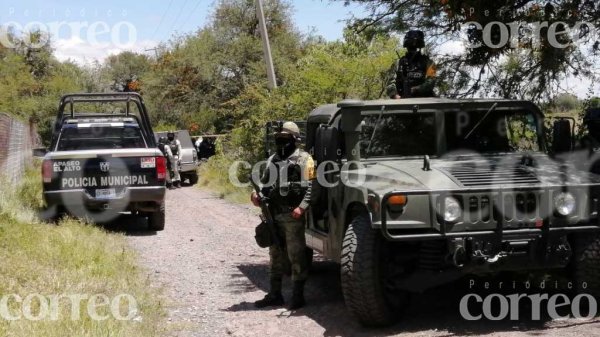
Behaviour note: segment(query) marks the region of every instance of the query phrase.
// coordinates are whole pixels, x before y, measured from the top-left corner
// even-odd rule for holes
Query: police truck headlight
[[[554,198],[554,202],[555,208],[558,213],[563,216],[567,216],[571,214],[575,211],[576,206],[576,202],[575,198],[572,194],[567,192],[564,192],[559,194]]]
[[[462,209],[460,204],[456,198],[452,197],[446,197],[444,201],[444,208],[443,219],[447,222],[456,222],[462,215]]]

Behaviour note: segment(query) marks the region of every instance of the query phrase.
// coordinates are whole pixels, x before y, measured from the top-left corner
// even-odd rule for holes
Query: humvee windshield
[[[479,152],[510,152],[539,151],[537,116],[530,112],[521,112],[493,111],[486,116],[486,111],[445,113],[445,124],[447,151],[454,151],[467,150]]]
[[[438,131],[436,125],[436,115],[432,113],[374,113],[363,116],[363,124],[360,141],[362,157],[441,155],[448,152],[467,151],[475,151],[479,153],[518,152],[540,150],[538,135],[539,134],[537,118],[534,113],[527,111],[519,112],[493,111],[454,111],[444,113],[443,123],[445,132],[439,135],[446,138],[441,140],[444,147],[438,149],[437,143]]]

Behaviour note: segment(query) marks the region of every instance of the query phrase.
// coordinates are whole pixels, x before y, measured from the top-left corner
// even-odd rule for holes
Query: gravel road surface
[[[169,325],[172,336],[362,336],[455,336],[460,335],[527,336],[547,335],[564,336],[600,336],[600,320],[580,320],[572,319],[560,321],[466,321],[459,315],[460,298],[469,292],[467,279],[415,297],[395,326],[384,329],[369,329],[361,327],[345,309],[339,283],[339,269],[336,264],[316,258],[306,291],[307,307],[292,313],[284,308],[256,310],[251,303],[263,297],[268,285],[268,251],[255,246],[253,237],[258,218],[255,210],[248,207],[231,204],[195,187],[184,188],[167,192],[167,220],[165,232],[148,232],[139,224],[125,229],[132,247],[139,252],[141,263],[149,272],[149,278],[164,289],[168,299]],[[284,296],[289,300],[291,283],[288,278],[284,283]]]

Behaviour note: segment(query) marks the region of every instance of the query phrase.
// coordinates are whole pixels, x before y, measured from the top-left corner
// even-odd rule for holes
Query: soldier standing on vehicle
[[[422,54],[421,50],[425,45],[423,32],[418,30],[411,30],[405,36],[403,45],[407,50],[406,54],[394,63],[390,71],[390,75],[386,92],[388,96],[393,99],[420,97],[434,97],[434,91],[436,76],[436,67],[432,60],[427,55]]]
[[[175,162],[175,160],[171,151],[170,147],[168,145],[168,139],[165,137],[160,137],[159,139],[158,146],[159,150],[160,150],[167,160],[167,168],[169,172],[168,173],[166,178],[166,182],[167,188],[172,189],[173,189],[173,187],[171,175],[171,171],[173,166]]]
[[[173,164],[172,162],[171,167],[173,174],[173,186],[177,188],[181,188],[181,180],[179,170],[179,165],[180,157],[182,152],[182,148],[181,144],[179,140],[175,138],[175,132],[167,132],[168,145],[172,153],[173,159]]]
[[[274,186],[267,186],[268,191],[266,195],[271,199],[273,217],[276,223],[276,229],[282,242],[281,246],[275,245],[269,247],[270,263],[270,291],[263,299],[254,303],[257,308],[270,306],[280,306],[285,303],[281,292],[283,275],[287,265],[291,264],[293,287],[293,294],[290,309],[297,309],[305,305],[304,292],[304,285],[308,275],[309,259],[305,239],[305,219],[304,215],[311,202],[312,181],[315,177],[315,166],[312,157],[306,152],[296,146],[300,138],[300,132],[298,126],[292,122],[287,122],[282,124],[280,128],[275,135],[277,150],[267,161],[267,167],[261,177],[261,182],[275,181]],[[260,197],[254,191],[250,197],[255,206],[260,206]],[[276,167],[277,179],[269,177],[269,168],[272,164]]]

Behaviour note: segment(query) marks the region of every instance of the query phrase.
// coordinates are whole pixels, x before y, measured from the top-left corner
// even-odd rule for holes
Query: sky
[[[57,58],[62,61],[69,60],[84,64],[103,59],[107,56],[126,50],[152,53],[152,49],[162,41],[168,41],[173,35],[194,32],[205,24],[214,6],[215,0],[135,0],[131,1],[115,0],[89,1],[63,0],[0,0],[0,24],[17,23],[16,27],[44,25],[48,31],[54,32],[53,45]],[[344,26],[344,20],[350,17],[351,13],[362,14],[359,7],[344,7],[342,1],[316,0],[292,0],[294,8],[293,18],[298,29],[302,32],[307,33],[314,29],[320,35],[329,40],[341,39]],[[89,43],[95,39],[99,43]],[[113,34],[119,38],[112,38]]]
[[[127,50],[151,55],[158,44],[167,41],[175,35],[191,33],[205,25],[217,0],[99,0],[95,1],[67,0],[0,0],[0,25],[15,24],[21,31],[29,25],[29,30],[34,30],[37,24],[54,35],[52,44],[57,58],[62,61],[70,60],[82,65],[104,60],[108,56]],[[362,17],[366,11],[359,6],[344,7],[343,1],[319,0],[293,0],[293,19],[296,26],[301,32],[306,33],[314,31],[328,40],[342,39],[344,21],[354,14]],[[591,81],[569,78],[562,85],[582,98],[586,96]],[[440,46],[440,53],[456,53],[465,49],[459,41]]]

